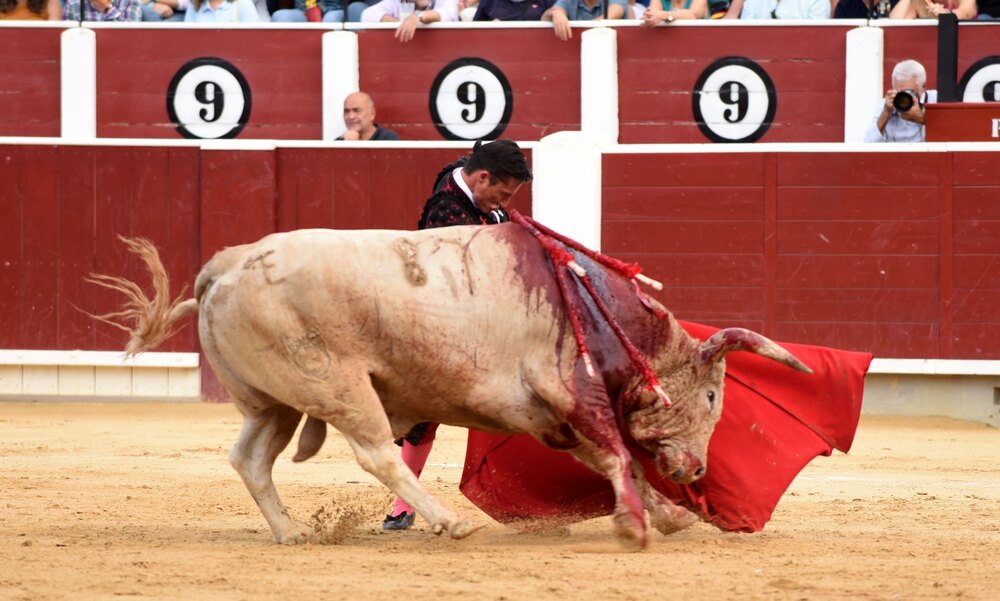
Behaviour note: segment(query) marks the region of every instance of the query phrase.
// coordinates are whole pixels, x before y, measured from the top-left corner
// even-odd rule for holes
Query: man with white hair
[[[936,91],[925,91],[926,77],[925,68],[916,60],[903,60],[895,66],[892,73],[892,89],[887,91],[884,100],[880,100],[874,119],[865,136],[865,142],[871,143],[884,142],[925,142],[924,109],[926,103],[936,101]]]

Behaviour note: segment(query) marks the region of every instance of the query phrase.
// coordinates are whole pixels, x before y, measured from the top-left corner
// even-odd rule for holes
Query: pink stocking
[[[428,436],[419,445],[413,445],[406,441],[403,442],[402,451],[401,455],[404,462],[414,473],[419,478],[428,458],[433,446],[433,436]],[[401,498],[397,497],[391,515],[396,517],[402,512],[413,513],[414,509]]]

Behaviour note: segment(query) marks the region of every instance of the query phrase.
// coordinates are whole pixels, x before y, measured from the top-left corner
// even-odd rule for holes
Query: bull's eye
[[[710,407],[710,409],[714,409],[714,405],[715,399],[716,397],[715,392],[711,390],[707,392],[707,397]]]

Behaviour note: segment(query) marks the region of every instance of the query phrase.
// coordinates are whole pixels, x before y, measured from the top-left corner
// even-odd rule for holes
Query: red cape
[[[728,354],[723,414],[709,443],[707,476],[691,485],[678,485],[657,475],[651,454],[635,447],[630,449],[643,464],[652,485],[669,498],[691,510],[721,529],[754,532],[763,528],[788,485],[808,462],[818,455],[829,456],[834,448],[846,452],[851,448],[860,413],[864,378],[873,355],[798,344],[780,343],[814,370],[810,376],[749,352]],[[610,483],[566,453],[549,449],[528,435],[504,435],[470,431],[461,490],[470,500],[491,517],[501,522],[540,518],[558,518],[571,521],[613,513],[614,497]],[[680,322],[691,335],[705,340],[718,329],[692,323]]]

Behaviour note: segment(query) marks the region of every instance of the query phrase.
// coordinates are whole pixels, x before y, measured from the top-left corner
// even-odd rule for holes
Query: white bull
[[[255,243],[224,249],[207,262],[196,280],[194,299],[169,301],[167,276],[152,245],[130,240],[132,250],[144,256],[158,292],[150,301],[133,283],[107,276],[95,276],[99,282],[127,293],[132,301],[117,317],[132,318],[129,354],[150,350],[171,334],[176,321],[197,311],[200,342],[210,364],[244,416],[243,428],[229,458],[270,525],[275,541],[292,544],[313,539],[313,530],[288,516],[271,479],[273,463],[291,439],[303,413],[336,427],[350,444],[360,465],[415,508],[435,532],[463,538],[479,527],[438,503],[404,464],[393,442],[418,422],[431,421],[497,432],[528,433],[550,446],[566,450],[609,479],[616,493],[615,531],[629,546],[646,544],[645,505],[656,528],[668,533],[691,517],[651,488],[626,448],[629,437],[657,457],[656,467],[677,482],[691,482],[705,473],[708,439],[722,412],[725,353],[747,349],[804,371],[809,369],[772,341],[743,329],[723,330],[702,344],[685,333],[663,307],[635,292],[632,282],[577,254],[613,315],[655,371],[674,404],[669,408],[648,388],[635,365],[588,298],[566,304],[559,293],[548,258],[534,238],[516,224],[485,227],[453,227],[412,232],[306,230],[270,235]],[[593,378],[582,361],[568,316],[572,310],[581,316],[597,373]]]

